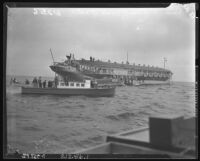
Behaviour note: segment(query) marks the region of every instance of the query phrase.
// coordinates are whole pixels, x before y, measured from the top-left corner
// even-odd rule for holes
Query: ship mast
[[[165,68],[165,62],[167,62],[167,60],[164,56],[164,70]]]
[[[50,47],[50,50],[53,62],[55,64],[54,58]]]
[[[52,51],[51,52],[51,48],[50,49],[51,55],[52,57],[53,63],[55,66],[55,63]],[[56,76],[56,71],[55,73],[55,78]]]
[[[128,63],[128,50],[127,52],[127,65]]]

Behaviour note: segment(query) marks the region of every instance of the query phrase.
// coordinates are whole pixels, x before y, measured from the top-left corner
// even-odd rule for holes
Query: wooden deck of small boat
[[[24,94],[38,94],[55,95],[69,95],[67,96],[75,95],[79,95],[94,96],[106,96],[106,97],[110,96],[114,96],[115,92],[115,87],[103,88],[91,88],[87,89],[87,88],[78,89],[72,88],[74,89],[54,88],[44,88],[26,87],[22,87],[21,89],[21,93]]]
[[[137,157],[146,159],[150,157],[151,158],[155,157],[156,158],[165,158],[184,159],[188,158],[189,159],[193,159],[197,158],[198,154],[197,149],[197,142],[198,140],[196,128],[196,117],[189,117],[185,118],[183,115],[169,114],[171,115],[149,116],[149,125],[141,128],[124,131],[116,134],[108,135],[106,138],[104,143],[85,149],[75,152],[75,154],[109,154],[110,156],[118,154],[126,154],[137,155],[133,158]]]

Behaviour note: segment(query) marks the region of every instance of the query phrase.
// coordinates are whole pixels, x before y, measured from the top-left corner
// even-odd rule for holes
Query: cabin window
[[[70,83],[70,86],[74,86],[74,83]]]
[[[86,85],[82,83],[81,86],[82,87],[84,87]]]
[[[64,83],[60,83],[60,86],[64,86]]]
[[[78,83],[75,84],[77,85],[75,86],[80,87],[80,84]]]

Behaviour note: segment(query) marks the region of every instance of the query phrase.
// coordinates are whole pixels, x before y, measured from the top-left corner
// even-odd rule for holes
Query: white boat
[[[96,86],[92,86],[91,80],[85,80],[85,82],[73,82],[71,81],[67,82],[59,81],[57,87],[45,88],[32,87],[28,87],[22,86],[22,90],[21,93],[24,94],[39,94],[56,95],[69,95],[67,96],[76,95],[82,95],[98,97],[105,96],[105,97],[114,96],[115,92],[115,87],[113,86],[100,87]]]

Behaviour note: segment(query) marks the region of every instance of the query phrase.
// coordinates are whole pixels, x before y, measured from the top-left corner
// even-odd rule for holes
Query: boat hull
[[[69,96],[78,95],[82,95],[98,97],[109,97],[114,96],[115,92],[115,87],[105,88],[99,88],[81,89],[70,89],[52,88],[42,88],[26,87],[22,87],[21,89],[21,93],[24,94],[35,94],[56,95],[62,95]]]

